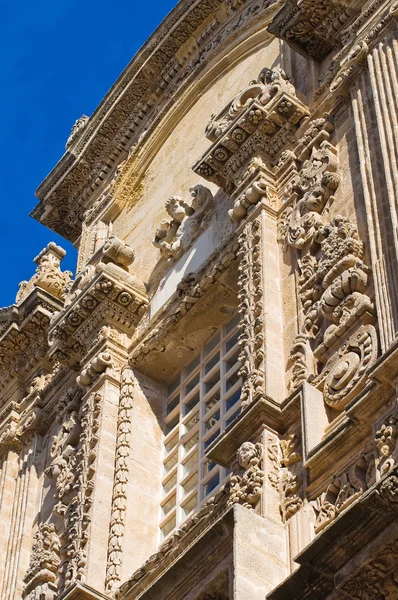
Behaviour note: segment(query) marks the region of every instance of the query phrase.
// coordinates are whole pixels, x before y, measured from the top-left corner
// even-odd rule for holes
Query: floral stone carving
[[[283,214],[279,228],[279,237],[286,247],[294,248],[297,271],[297,286],[303,312],[302,328],[294,341],[290,356],[292,378],[290,389],[294,390],[311,375],[316,372],[315,359],[327,364],[320,376],[312,383],[326,382],[324,387],[325,401],[340,410],[358,391],[365,372],[375,360],[377,351],[377,340],[373,330],[368,328],[344,343],[344,337],[350,329],[361,325],[360,318],[372,315],[374,311],[372,302],[366,293],[370,270],[363,260],[363,245],[359,239],[356,227],[348,218],[338,215],[330,219],[329,212],[339,181],[336,150],[325,137],[329,132],[314,128],[315,140],[309,139],[309,147],[304,147],[301,153],[303,159],[288,189],[289,203]],[[338,353],[329,359],[332,348]],[[341,349],[337,346],[343,342]]]
[[[69,402],[60,416],[60,427],[57,434],[52,438],[51,453],[52,462],[45,472],[48,477],[55,480],[56,484],[56,493],[58,498],[58,502],[54,509],[61,515],[65,514],[67,508],[73,496],[73,489],[75,481],[76,473],[77,449],[81,432],[81,427],[78,409],[77,397]]]
[[[263,447],[261,443],[254,444],[251,442],[244,442],[238,450],[236,457],[236,464],[231,477],[231,488],[230,497],[227,504],[232,505],[236,503],[241,504],[247,508],[254,509],[261,498],[261,492],[265,474],[261,467],[263,455]]]
[[[50,523],[45,523],[40,525],[34,537],[32,550],[28,569],[24,578],[24,587],[22,596],[25,600],[32,592],[32,598],[39,598],[43,600],[54,600],[57,589],[53,584],[56,582],[58,569],[61,562],[60,556],[61,544],[54,524]]]
[[[36,272],[29,281],[22,281],[19,285],[19,290],[16,297],[16,303],[19,304],[26,298],[35,287],[39,287],[61,300],[64,300],[66,288],[70,283],[73,274],[69,271],[60,271],[60,264],[66,253],[61,247],[51,241],[39,254],[33,261],[38,265]]]
[[[339,35],[355,13],[355,9],[358,5],[358,0],[335,0],[328,2],[320,2],[313,0],[288,0],[267,28],[271,33],[285,40],[296,50],[320,61],[341,41]]]
[[[313,506],[316,514],[316,520],[314,526],[315,533],[318,533],[334,520],[339,514],[349,506],[369,488],[374,483],[373,474],[373,467],[374,459],[373,454],[367,455],[364,454],[357,459],[358,460],[339,476],[335,477],[333,481],[322,494],[318,497]]]
[[[398,419],[398,415],[390,415],[381,425],[375,434],[375,441],[378,452],[378,457],[376,461],[378,470],[381,476],[387,473],[394,467],[397,461]]]
[[[153,245],[159,249],[162,257],[173,261],[177,259],[192,245],[195,240],[207,227],[214,211],[214,199],[210,190],[202,185],[199,184],[190,188],[191,200],[191,204],[186,203],[180,196],[173,196],[167,201],[165,206],[167,212],[171,218],[170,220],[163,220],[156,232],[153,241]]]
[[[253,81],[242,91],[217,115],[213,115],[206,128],[206,135],[213,143],[211,147],[193,167],[194,171],[206,179],[214,182],[230,194],[239,186],[244,172],[253,158],[263,158],[267,161],[274,160],[285,146],[288,140],[292,140],[294,133],[305,116],[309,114],[307,107],[298,99],[294,86],[283,70],[264,68],[260,73],[257,79]],[[245,199],[250,203],[257,202],[264,193],[264,184],[260,183],[260,190],[253,188],[250,199]],[[236,211],[233,216],[237,221],[240,217]]]

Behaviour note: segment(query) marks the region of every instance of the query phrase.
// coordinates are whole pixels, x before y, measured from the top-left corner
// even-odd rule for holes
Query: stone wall
[[[114,598],[121,600],[251,600],[289,598],[395,598],[398,593],[396,551],[398,421],[396,391],[398,373],[396,327],[398,106],[397,101],[397,4],[391,1],[321,0],[182,0],[139,52],[91,118],[80,118],[73,128],[65,155],[36,192],[40,201],[32,215],[77,245],[79,256],[76,275],[60,270],[64,251],[52,243],[35,259],[37,267],[32,279],[21,283],[14,305],[0,310],[0,538],[0,597],[9,600],[60,600]],[[159,534],[167,387],[237,309],[240,315],[241,412],[206,449],[206,457],[230,471],[230,477],[161,543]]]

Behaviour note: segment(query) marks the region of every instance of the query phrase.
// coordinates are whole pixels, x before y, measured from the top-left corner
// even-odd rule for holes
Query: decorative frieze
[[[328,525],[343,511],[359,498],[374,482],[374,457],[373,453],[364,453],[350,467],[338,476],[333,479],[333,481],[327,488],[316,500],[313,506],[316,516],[316,520],[314,526],[315,533],[319,533]]]
[[[51,342],[51,355],[61,362],[75,363],[80,361],[85,353],[85,348],[102,327],[110,325],[120,331],[132,335],[148,303],[144,285],[128,272],[128,266],[134,261],[134,254],[129,246],[115,237],[110,237],[90,260],[86,267],[77,276],[67,295],[64,309],[58,313],[52,321],[49,334]]]
[[[334,0],[329,2],[313,0],[288,0],[277,14],[268,28],[270,32],[283,39],[297,51],[319,61],[325,58],[334,48],[340,44],[342,31],[358,13],[360,6],[359,0]]]

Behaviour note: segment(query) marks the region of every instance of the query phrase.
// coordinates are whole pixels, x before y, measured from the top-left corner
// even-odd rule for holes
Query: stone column
[[[266,395],[281,403],[286,396],[285,383],[283,337],[283,322],[281,280],[278,251],[276,214],[274,210],[262,202],[246,222],[242,225],[239,238],[241,262],[239,280],[239,293],[241,320],[241,374],[243,379],[242,406],[249,404],[260,396]]]
[[[382,351],[386,350],[392,343],[398,331],[398,141],[398,45],[395,28],[384,39],[373,48],[368,56],[368,71],[362,74],[351,89],[351,95],[359,156],[360,170],[368,226],[370,251],[374,276],[376,302],[379,318]]]

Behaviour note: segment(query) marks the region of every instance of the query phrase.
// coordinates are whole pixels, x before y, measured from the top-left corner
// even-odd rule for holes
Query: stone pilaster
[[[350,90],[359,157],[360,170],[368,227],[370,251],[374,276],[376,302],[378,313],[382,351],[390,347],[398,331],[398,207],[398,182],[397,178],[398,160],[398,107],[396,98],[398,89],[398,46],[395,28],[368,53],[368,70],[362,73]]]

